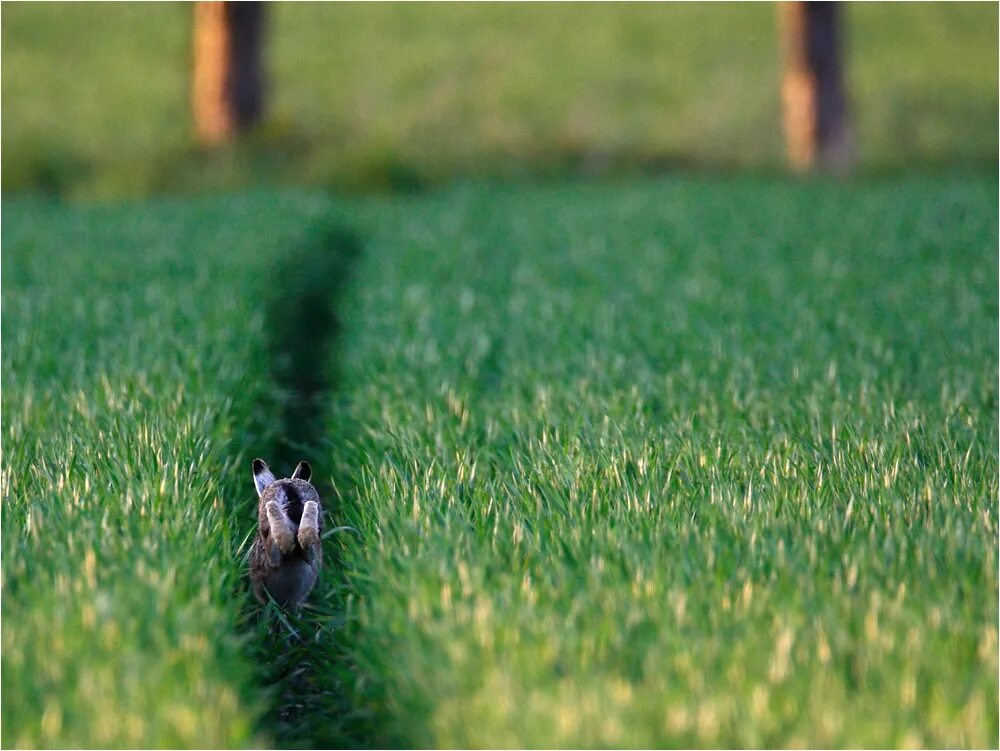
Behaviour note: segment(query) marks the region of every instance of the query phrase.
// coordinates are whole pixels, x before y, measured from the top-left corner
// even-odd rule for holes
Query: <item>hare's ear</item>
[[[307,481],[311,478],[311,468],[308,462],[304,461],[300,461],[293,473],[291,478]]]
[[[263,460],[259,459],[254,459],[252,464],[255,486],[259,496],[262,495],[267,487],[276,482],[276,478]]]

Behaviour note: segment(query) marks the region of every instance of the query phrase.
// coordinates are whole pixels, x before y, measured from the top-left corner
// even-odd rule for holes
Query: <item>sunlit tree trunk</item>
[[[847,113],[845,88],[842,66],[841,31],[841,10],[837,2],[785,2],[780,5],[779,15],[784,69],[782,85],[783,121],[788,159],[795,171],[806,171],[817,167],[834,172],[843,172],[850,168],[853,158],[853,147]]]
[[[196,2],[194,6],[192,108],[196,134],[203,144],[211,146],[231,140],[238,131],[248,128],[258,121],[263,111],[263,4],[248,2]]]

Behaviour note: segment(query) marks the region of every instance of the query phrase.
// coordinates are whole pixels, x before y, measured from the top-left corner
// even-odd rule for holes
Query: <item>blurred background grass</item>
[[[343,190],[414,189],[462,177],[489,179],[582,174],[620,175],[678,169],[773,171],[783,166],[779,103],[779,52],[775,6],[768,4],[281,4],[269,6],[266,58],[269,77],[268,110],[262,125],[235,146],[206,153],[195,143],[189,112],[192,7],[179,4],[54,4],[5,5],[2,18],[3,154],[2,187],[9,191],[39,191],[77,198],[108,198],[282,184],[308,185]],[[853,4],[846,6],[846,72],[862,173],[996,169],[998,7],[992,4],[923,4]]]

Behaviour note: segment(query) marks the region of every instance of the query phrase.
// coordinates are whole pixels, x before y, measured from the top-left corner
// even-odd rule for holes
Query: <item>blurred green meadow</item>
[[[189,110],[192,7],[179,4],[56,4],[12,4],[3,10],[3,188],[103,198],[280,183],[352,190],[420,188],[461,177],[516,178],[573,174],[630,174],[668,169],[775,170],[782,166],[776,8],[769,4],[451,4],[283,3],[270,6],[267,60],[271,98],[267,118],[245,142],[223,152],[203,153],[193,138]],[[991,4],[854,4],[845,8],[846,69],[863,170],[992,169],[997,158],[997,8]]]
[[[189,111],[190,5],[2,5],[2,346],[0,350],[2,573],[0,744],[5,747],[996,747],[998,743],[998,377],[997,6],[985,4],[860,4],[845,7],[848,81],[861,161],[850,179],[798,179],[783,174],[776,7],[762,4],[276,4],[269,6],[270,109],[263,123],[233,145],[208,151],[195,144]],[[258,455],[284,473],[305,457],[327,504],[326,571],[306,606],[294,614],[256,605],[248,593],[245,556],[257,522],[249,460]]]

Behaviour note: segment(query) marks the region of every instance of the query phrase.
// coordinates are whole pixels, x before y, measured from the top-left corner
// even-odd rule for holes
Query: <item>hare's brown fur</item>
[[[300,462],[291,478],[277,480],[262,460],[256,459],[253,464],[254,478],[259,495],[258,512],[258,533],[249,555],[250,575],[254,593],[260,601],[266,602],[268,593],[281,606],[297,606],[305,599],[315,584],[322,564],[322,539],[323,521],[322,504],[316,489],[308,480],[312,472],[307,462]]]

